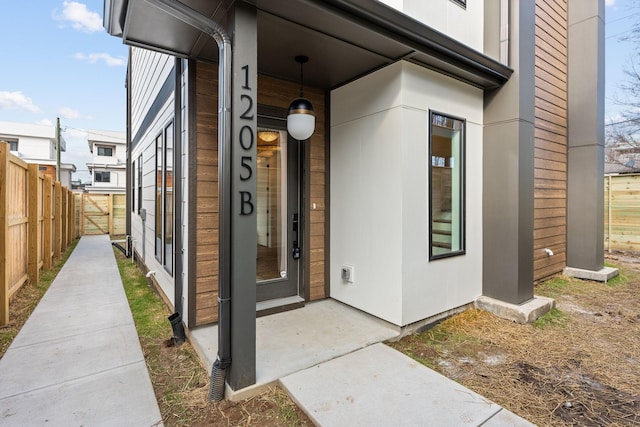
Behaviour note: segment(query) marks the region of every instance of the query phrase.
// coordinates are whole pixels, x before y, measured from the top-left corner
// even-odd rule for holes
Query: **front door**
[[[299,162],[298,142],[289,137],[287,131],[283,129],[284,122],[259,120],[257,154],[257,261],[256,265],[257,303],[271,301],[275,302],[299,295],[299,268],[301,253],[301,243],[302,231],[299,212],[299,186],[298,182]]]

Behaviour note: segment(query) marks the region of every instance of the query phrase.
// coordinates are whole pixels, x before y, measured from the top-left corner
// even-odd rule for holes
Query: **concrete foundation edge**
[[[618,268],[609,267],[605,267],[598,271],[569,267],[565,267],[563,274],[567,276],[572,277],[588,280],[603,282],[607,283],[606,282],[619,274]]]
[[[481,296],[475,300],[474,304],[476,308],[489,312],[499,317],[521,324],[531,323],[555,307],[555,301],[551,298],[540,296],[535,296],[530,300],[522,304],[517,305],[508,303],[485,296]]]

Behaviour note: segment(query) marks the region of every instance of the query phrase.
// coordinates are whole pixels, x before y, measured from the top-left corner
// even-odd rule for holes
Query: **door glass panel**
[[[262,129],[258,130],[257,161],[257,281],[287,278],[287,225],[287,135],[285,131]]]

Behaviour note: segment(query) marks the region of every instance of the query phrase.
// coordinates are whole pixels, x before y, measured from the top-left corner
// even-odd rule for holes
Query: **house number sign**
[[[241,182],[249,181],[253,177],[254,165],[254,159],[252,154],[254,149],[255,137],[252,125],[255,117],[254,95],[249,80],[249,65],[244,65],[241,68],[243,74],[240,80],[241,85],[239,89],[240,95],[240,109],[238,139],[240,151],[239,177]],[[254,210],[254,200],[252,191],[239,190],[240,210],[240,215],[245,216],[253,214]]]

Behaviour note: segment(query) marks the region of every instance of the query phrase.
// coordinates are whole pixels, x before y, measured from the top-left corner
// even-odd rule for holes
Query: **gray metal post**
[[[502,88],[485,94],[485,124],[483,140],[483,290],[484,295],[513,304],[521,304],[533,297],[534,172],[534,112],[535,81],[534,66],[535,32],[535,2],[511,2],[510,13],[509,65],[515,70],[511,78]]]
[[[598,271],[604,267],[604,54],[604,0],[570,0],[568,12],[569,17],[568,38],[569,43],[568,56],[568,114],[569,118],[568,159],[567,241],[567,266],[587,270]]]
[[[232,234],[231,249],[231,344],[232,362],[228,380],[229,386],[235,390],[255,384],[256,378],[256,257],[257,253],[256,224],[257,121],[257,13],[255,7],[239,2],[232,10],[229,17],[233,47],[232,112],[231,225]]]

